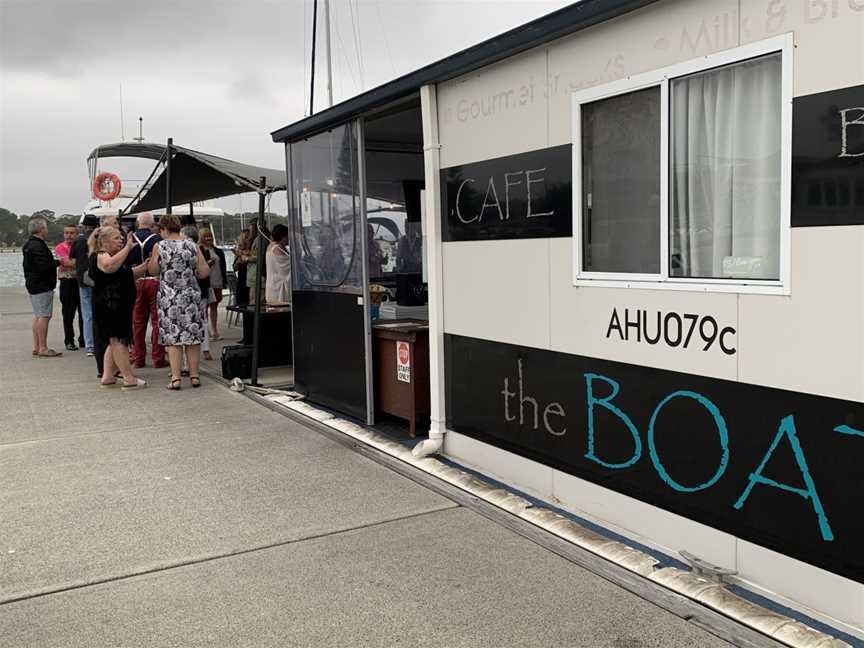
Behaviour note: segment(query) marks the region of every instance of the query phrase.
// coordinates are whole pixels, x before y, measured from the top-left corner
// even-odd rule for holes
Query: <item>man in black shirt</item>
[[[88,274],[89,264],[88,238],[98,224],[98,218],[90,215],[85,215],[82,220],[83,232],[72,244],[70,252],[70,259],[75,259],[75,271],[79,289],[80,311],[83,321],[85,347],[88,356],[93,356],[95,352],[95,342],[93,328],[92,289],[93,283]]]
[[[53,312],[54,291],[57,281],[57,268],[60,262],[55,259],[45,240],[48,232],[47,223],[44,218],[34,218],[27,224],[30,237],[23,247],[23,267],[26,288],[30,296],[34,317],[32,328],[33,340],[33,356],[44,357],[58,357],[63,355],[47,347],[47,336],[49,325]]]

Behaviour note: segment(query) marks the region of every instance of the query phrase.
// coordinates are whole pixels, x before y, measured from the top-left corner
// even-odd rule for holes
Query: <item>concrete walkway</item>
[[[174,394],[164,390],[166,370],[144,370],[151,387],[138,393],[97,387],[94,360],[77,351],[58,359],[31,359],[29,302],[22,290],[0,290],[0,647],[198,646],[459,646],[712,647],[730,644],[329,439],[212,382]],[[50,329],[49,344],[62,349],[59,318]]]

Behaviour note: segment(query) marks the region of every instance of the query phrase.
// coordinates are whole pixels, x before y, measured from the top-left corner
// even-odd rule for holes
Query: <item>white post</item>
[[[332,76],[331,45],[330,18],[329,0],[324,0],[324,25],[326,49],[327,79],[327,85],[326,83],[328,102],[328,107],[333,107]]]
[[[443,289],[443,271],[441,221],[440,147],[439,138],[436,85],[426,85],[421,88],[421,107],[424,148],[425,183],[425,205],[427,241],[428,277],[429,344],[431,407],[430,417],[431,421],[429,439],[417,445],[412,452],[418,457],[434,454],[441,451],[446,430],[444,368]]]

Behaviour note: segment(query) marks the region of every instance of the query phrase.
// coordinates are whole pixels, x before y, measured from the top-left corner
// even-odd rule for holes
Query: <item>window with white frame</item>
[[[788,292],[791,143],[791,35],[786,35],[578,92],[573,94],[574,280],[577,285],[605,285],[749,292]]]

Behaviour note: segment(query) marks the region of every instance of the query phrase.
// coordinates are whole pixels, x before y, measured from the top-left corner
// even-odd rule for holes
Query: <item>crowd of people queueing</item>
[[[188,375],[192,387],[200,386],[199,362],[201,350],[209,360],[209,338],[218,339],[218,304],[227,281],[224,251],[213,245],[213,234],[208,228],[184,227],[174,214],[163,215],[157,224],[150,213],[137,216],[135,231],[124,234],[116,216],[105,216],[100,223],[84,221],[83,232],[74,227],[64,228],[64,241],[52,252],[46,243],[47,221],[38,217],[28,223],[29,238],[23,248],[23,270],[33,309],[33,357],[54,359],[63,355],[47,346],[48,326],[53,313],[54,294],[58,281],[64,326],[65,349],[72,352],[83,346],[87,354],[95,357],[100,385],[128,390],[141,389],[148,384],[133,371],[146,365],[146,324],[151,324],[151,357],[154,368],[170,366],[169,390],[181,390],[181,375]],[[76,310],[78,314],[78,346],[75,342],[74,327]]]

